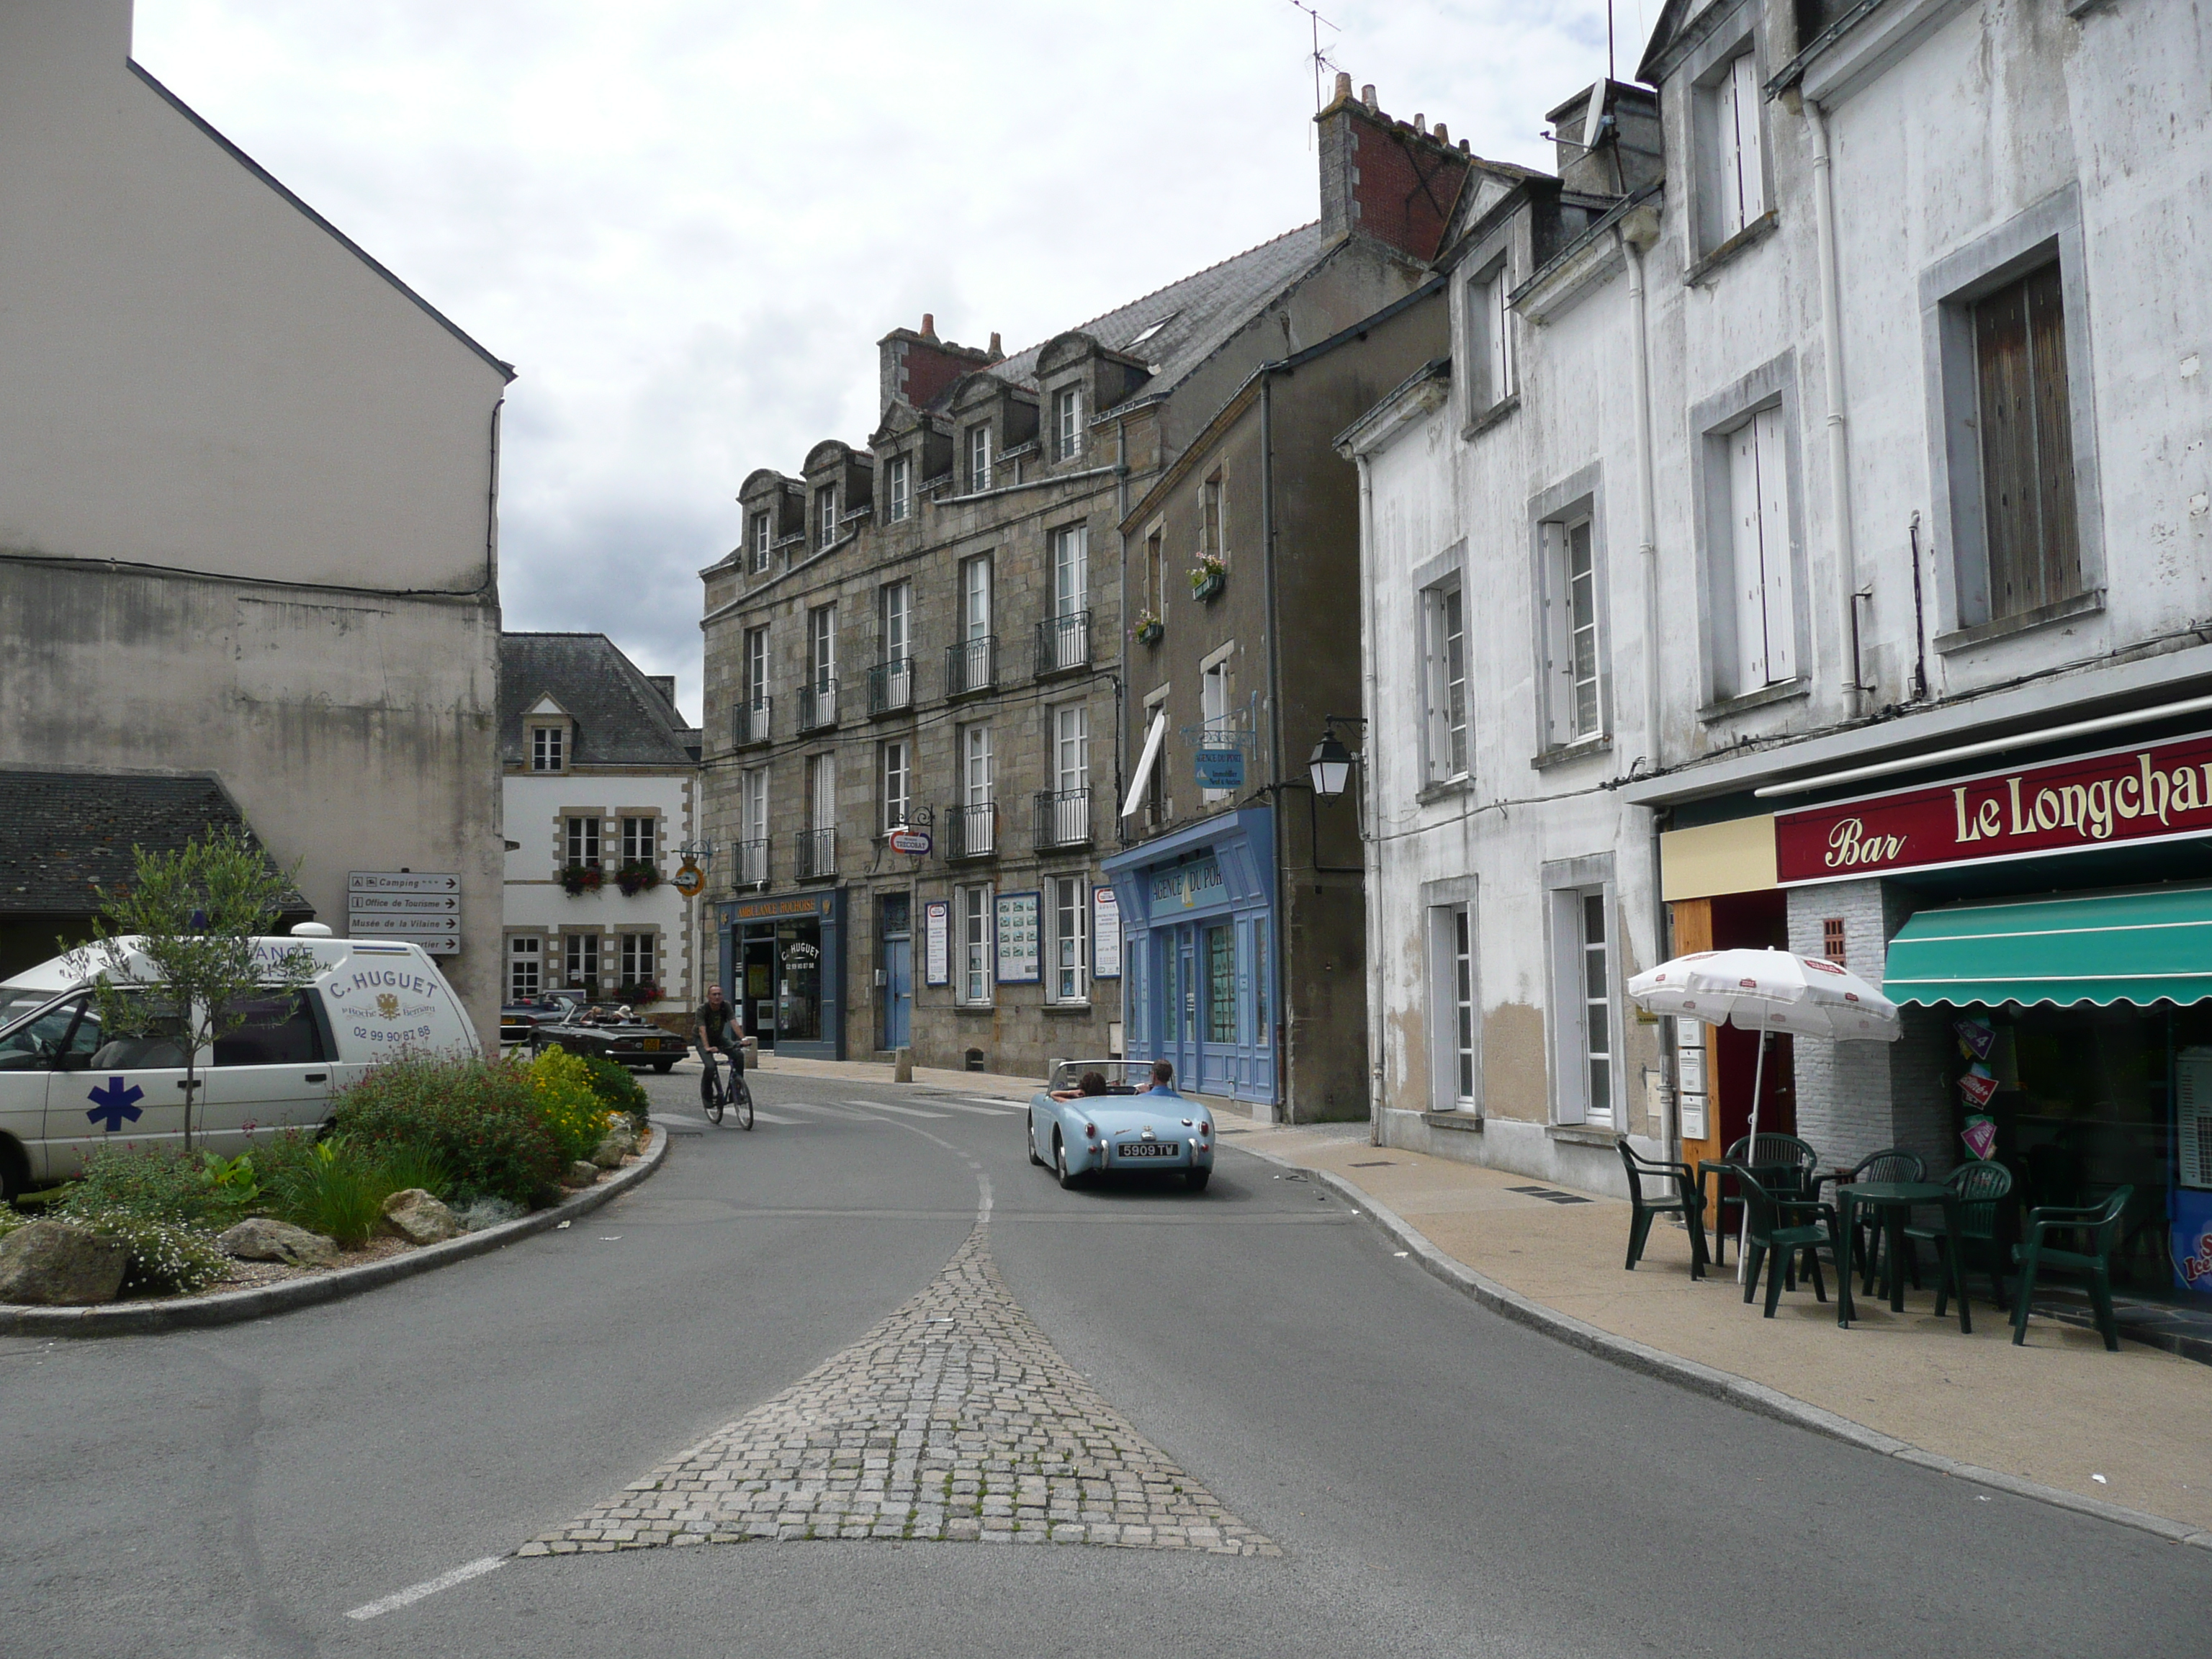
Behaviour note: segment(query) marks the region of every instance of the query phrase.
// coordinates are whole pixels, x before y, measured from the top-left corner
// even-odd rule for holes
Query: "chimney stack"
[[[1435,256],[1471,162],[1465,147],[1452,149],[1443,122],[1430,134],[1424,114],[1417,113],[1409,125],[1380,111],[1373,85],[1367,84],[1356,102],[1340,97],[1319,114],[1321,223],[1325,243],[1333,244],[1356,234],[1366,235],[1425,261]]]
[[[879,341],[879,409],[887,410],[895,401],[903,400],[917,409],[925,408],[961,374],[988,365],[1000,357],[996,334],[989,353],[937,337],[933,313],[924,313],[920,331],[904,328],[895,329]]]
[[[995,362],[1002,361],[1005,356],[1002,348],[1000,332],[994,331],[990,333],[989,340],[988,355],[991,362]]]
[[[937,338],[933,325],[933,313],[925,312],[922,319],[921,332],[923,337],[933,340]]]
[[[1334,88],[1334,100],[1346,100],[1352,96],[1352,80],[1348,72],[1339,70],[1335,76]]]

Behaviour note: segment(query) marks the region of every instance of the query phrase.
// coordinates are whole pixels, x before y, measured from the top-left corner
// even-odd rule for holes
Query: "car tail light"
[[[1093,1124],[1086,1124],[1085,1132],[1087,1139],[1097,1139],[1098,1133],[1097,1127]]]

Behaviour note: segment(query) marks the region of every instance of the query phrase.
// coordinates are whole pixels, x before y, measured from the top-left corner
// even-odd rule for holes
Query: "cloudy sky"
[[[736,487],[757,465],[793,470],[821,437],[860,442],[877,423],[875,339],[933,311],[940,334],[981,346],[995,329],[1011,353],[1316,216],[1311,23],[1289,0],[1056,0],[1046,2],[588,0],[137,0],[136,56],[150,71],[492,351],[518,365],[503,427],[502,596],[508,628],[605,629],[650,672],[676,672],[685,712],[698,718],[700,569],[737,538]],[[1542,112],[1606,70],[1606,0],[1328,0],[1322,49],[1399,117],[1425,114],[1489,157],[1548,165]],[[1621,74],[1630,75],[1660,0],[1614,0]]]

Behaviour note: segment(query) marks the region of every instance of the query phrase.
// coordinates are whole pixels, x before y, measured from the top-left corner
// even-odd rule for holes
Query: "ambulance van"
[[[319,924],[302,923],[290,938],[257,939],[256,951],[271,959],[296,947],[313,959],[312,977],[293,990],[273,985],[247,1005],[248,1021],[200,1054],[192,1123],[194,1143],[229,1156],[247,1149],[251,1132],[298,1127],[312,1132],[330,1120],[332,1097],[381,1059],[406,1053],[474,1057],[481,1052],[474,1029],[438,968],[418,945],[332,938]],[[0,982],[0,1195],[52,1183],[80,1173],[89,1150],[106,1144],[177,1145],[184,1135],[187,1080],[182,1048],[163,1036],[104,1034],[97,1000],[88,988],[101,963],[88,952],[72,952]],[[126,968],[115,979],[153,986],[152,969],[124,939]]]

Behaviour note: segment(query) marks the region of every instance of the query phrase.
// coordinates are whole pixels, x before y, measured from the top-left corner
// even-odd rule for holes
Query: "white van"
[[[475,1056],[480,1052],[474,1029],[437,967],[417,945],[302,934],[255,942],[270,957],[303,948],[314,961],[313,977],[299,990],[271,989],[255,1003],[251,1021],[200,1054],[198,1106],[193,1115],[194,1142],[228,1155],[246,1149],[249,1128],[317,1127],[329,1118],[331,1097],[381,1058],[404,1052]],[[88,953],[57,957],[0,983],[0,1195],[77,1175],[90,1148],[107,1143],[177,1144],[183,1139],[186,1079],[181,1048],[162,1037],[106,1037],[88,984],[97,967]],[[129,976],[153,980],[144,958],[132,952]]]

